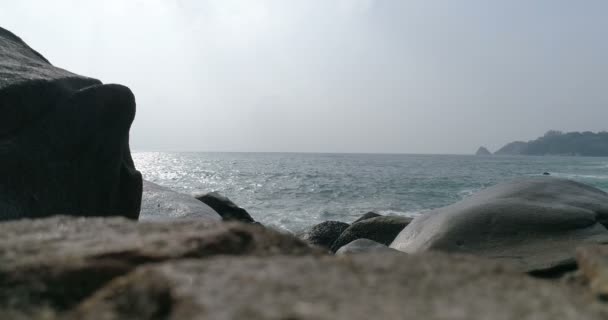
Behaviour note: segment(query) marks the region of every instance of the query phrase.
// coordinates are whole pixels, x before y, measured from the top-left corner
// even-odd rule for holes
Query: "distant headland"
[[[507,144],[495,152],[494,155],[554,155],[577,156],[593,156],[604,157],[608,156],[608,132],[604,131],[596,133],[587,131],[585,132],[571,132],[565,133],[555,130],[550,130],[541,137],[527,142],[519,141],[512,142]]]

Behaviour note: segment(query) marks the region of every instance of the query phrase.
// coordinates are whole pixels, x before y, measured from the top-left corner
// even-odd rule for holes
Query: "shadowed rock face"
[[[416,218],[399,235],[390,246],[404,252],[412,253],[434,250],[467,253],[510,262],[523,271],[548,271],[575,266],[575,250],[578,245],[608,242],[608,230],[602,225],[608,216],[608,194],[592,187],[572,181],[550,177],[536,177],[534,178],[523,178],[489,188],[469,198],[455,204],[434,210]]]
[[[325,221],[309,228],[303,232],[300,236],[300,238],[309,243],[318,246],[324,247],[329,249],[332,245],[340,236],[344,230],[348,229],[350,225],[346,223],[337,221]]]
[[[53,66],[43,57],[10,32],[0,28],[0,221],[29,217],[42,217],[57,214],[89,216],[117,215],[137,219],[139,214],[142,188],[141,175],[135,169],[130,153],[128,140],[130,127],[135,115],[135,98],[128,88],[118,85],[103,85],[100,81],[77,75]]]

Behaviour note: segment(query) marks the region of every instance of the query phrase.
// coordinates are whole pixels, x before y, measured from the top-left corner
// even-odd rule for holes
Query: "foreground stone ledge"
[[[145,266],[125,276],[116,279],[78,306],[68,319],[97,319],[101,320],[130,319],[278,319],[460,319],[464,320],[487,319],[549,320],[560,319],[606,319],[606,312],[591,299],[585,299],[559,283],[536,279],[514,271],[495,262],[473,257],[434,253],[412,255],[392,254],[368,254],[340,257],[327,256],[271,257],[217,257],[203,261],[197,260],[185,260]]]
[[[216,255],[257,255],[262,256],[281,255],[322,254],[320,250],[312,248],[294,237],[261,227],[234,223],[227,224],[221,223],[211,224],[203,220],[184,220],[162,223],[144,222],[136,223],[123,218],[83,218],[56,217],[45,219],[0,223],[0,309],[29,310],[47,306],[54,310],[67,310],[114,278],[128,273],[141,265],[179,259],[200,259]]]
[[[591,246],[579,248],[577,250],[577,262],[582,273],[587,279],[593,293],[599,298],[603,300],[608,300],[608,245],[601,246]]]

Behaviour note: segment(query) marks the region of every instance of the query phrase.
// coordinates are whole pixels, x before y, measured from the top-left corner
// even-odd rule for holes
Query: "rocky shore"
[[[135,99],[128,88],[77,75],[56,67],[12,33],[0,28],[0,221],[0,319],[76,320],[81,319],[277,319],[536,319],[608,319],[608,193],[577,182],[549,177],[525,177],[494,186],[457,203],[411,218],[366,213],[351,224],[331,220],[312,227],[297,236],[262,226],[245,210],[217,192],[192,197],[143,180],[132,163],[127,137],[135,112]]]

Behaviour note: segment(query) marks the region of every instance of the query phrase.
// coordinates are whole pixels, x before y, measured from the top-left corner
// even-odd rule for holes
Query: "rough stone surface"
[[[382,215],[379,214],[375,212],[368,212],[364,214],[352,223],[355,223],[369,219],[382,216]]]
[[[329,249],[332,245],[339,237],[350,225],[346,223],[337,221],[325,221],[314,226],[305,231],[300,237],[300,238],[309,243],[313,245],[324,247]]]
[[[551,177],[534,177],[518,179],[491,187],[455,204],[435,210],[415,218],[409,226],[400,233],[390,246],[401,251],[412,253],[434,250],[465,253],[501,260],[513,264],[521,271],[551,271],[575,266],[575,248],[582,245],[608,242],[608,232],[601,222],[605,222],[608,215],[608,193],[577,182]]]
[[[202,219],[212,221],[221,221],[221,216],[209,206],[189,195],[176,192],[170,189],[145,180],[143,183],[143,191],[141,207],[141,213],[140,220],[147,221],[152,221],[182,219]]]
[[[228,198],[216,192],[211,192],[204,194],[195,196],[196,199],[204,203],[210,207],[214,210],[221,216],[224,221],[239,221],[249,223],[254,223],[255,221],[246,210],[238,206]]]
[[[341,234],[339,238],[334,243],[331,248],[334,252],[343,246],[355,240],[363,238],[375,241],[382,244],[389,245],[395,238],[413,219],[409,217],[393,216],[381,216],[361,221],[353,224]]]
[[[360,254],[363,253],[399,253],[403,254],[402,252],[391,248],[383,244],[367,239],[357,239],[340,248],[336,251],[336,255]]]
[[[0,220],[48,216],[58,214],[86,216],[105,216],[116,215],[137,219],[140,207],[141,191],[141,175],[135,170],[129,148],[129,130],[135,115],[135,98],[128,88],[118,85],[104,85],[98,80],[80,76],[52,66],[45,58],[7,30],[0,28]]]
[[[249,319],[311,319],[351,320],[364,319],[424,319],[483,320],[604,319],[606,315],[599,306],[574,294],[567,288],[558,283],[535,279],[520,273],[507,270],[495,263],[478,258],[437,253],[428,253],[423,255],[367,254],[337,257],[286,257],[276,256],[267,258],[247,257],[239,258],[219,257],[205,261],[184,261],[143,267],[128,275],[117,279],[82,303],[69,319],[84,319],[93,318],[101,320],[130,319]]]
[[[596,245],[592,246],[582,247],[577,249],[577,260],[579,268],[584,276],[587,278],[592,291],[599,299],[608,300],[608,246],[602,246]]]
[[[13,222],[0,223],[0,310],[37,310],[49,305],[53,310],[66,310],[117,276],[123,275],[142,265],[180,259],[200,259],[216,255],[251,255],[268,256],[278,254],[286,255],[315,254],[322,252],[291,236],[282,234],[262,227],[237,223],[222,223],[212,224],[205,220],[180,220],[165,223],[145,222],[134,223],[122,218],[81,218],[56,217],[52,218],[29,220],[25,219]]]

